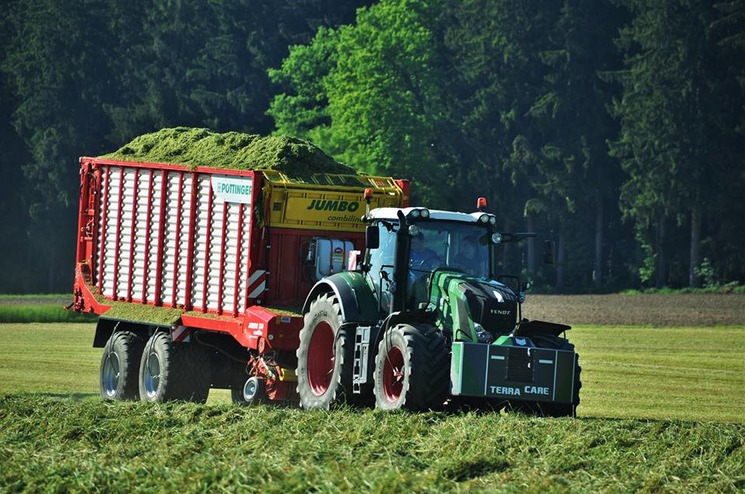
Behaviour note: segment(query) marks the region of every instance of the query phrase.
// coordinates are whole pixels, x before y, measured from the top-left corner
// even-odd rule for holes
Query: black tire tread
[[[376,360],[375,385],[378,407],[386,409],[404,408],[411,411],[442,410],[449,391],[450,356],[447,350],[443,334],[435,327],[428,325],[413,326],[406,324],[400,324],[388,330],[380,344]],[[388,403],[383,396],[381,373],[390,345],[397,345],[404,355],[405,365],[405,373],[402,399],[395,404]]]
[[[101,397],[105,400],[138,400],[139,396],[138,375],[139,363],[145,344],[145,343],[136,333],[129,331],[116,331],[111,336],[104,347],[100,367],[100,391]],[[120,379],[120,383],[117,387],[119,391],[114,397],[107,396],[104,390],[103,377],[103,371],[105,363],[111,352],[117,353],[120,363],[120,372],[122,376]]]

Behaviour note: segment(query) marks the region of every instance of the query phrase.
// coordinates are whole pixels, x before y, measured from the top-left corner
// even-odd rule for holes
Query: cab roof
[[[401,211],[407,218],[412,218],[412,213],[417,215],[416,211],[420,212],[416,219],[424,221],[450,221],[466,223],[478,223],[480,218],[485,215],[493,216],[488,213],[478,212],[468,213],[431,209],[420,207],[394,208],[393,207],[373,208],[367,216],[371,220],[381,220],[398,221],[398,212]],[[421,212],[426,210],[429,214],[428,220],[421,217]]]

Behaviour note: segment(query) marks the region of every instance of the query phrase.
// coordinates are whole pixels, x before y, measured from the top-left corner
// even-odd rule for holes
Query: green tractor
[[[348,270],[323,278],[314,285],[303,306],[304,324],[299,336],[297,379],[301,407],[327,409],[335,402],[367,407],[374,405],[379,409],[436,410],[457,406],[503,408],[550,416],[575,416],[581,386],[579,361],[572,345],[562,336],[569,326],[521,318],[521,307],[527,287],[517,277],[497,275],[497,246],[534,235],[499,233],[494,215],[485,212],[463,213],[410,207],[375,209],[366,213],[366,253],[354,252]]]

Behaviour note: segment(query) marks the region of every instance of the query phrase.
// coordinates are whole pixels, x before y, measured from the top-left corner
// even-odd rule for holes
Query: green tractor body
[[[436,410],[459,404],[515,409],[553,416],[573,416],[579,402],[580,370],[573,346],[562,335],[570,326],[522,319],[521,310],[526,288],[517,278],[498,274],[499,260],[497,249],[507,242],[522,240],[532,234],[508,234],[497,231],[495,216],[481,212],[468,214],[419,208],[382,208],[367,212],[367,251],[358,254],[349,271],[334,274],[317,282],[304,304],[305,324],[300,334],[297,375],[301,406],[308,408],[327,408],[335,402],[377,406],[382,409]]]

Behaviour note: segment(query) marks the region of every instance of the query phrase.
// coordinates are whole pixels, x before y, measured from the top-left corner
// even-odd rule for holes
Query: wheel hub
[[[325,322],[321,322],[314,329],[308,349],[307,376],[311,391],[317,396],[321,396],[329,389],[333,375],[335,362],[334,341],[334,334],[330,325]]]
[[[403,355],[399,348],[390,348],[386,358],[383,370],[383,386],[384,394],[387,400],[392,403],[399,399],[403,390],[404,380],[405,375],[404,368],[404,360]]]

